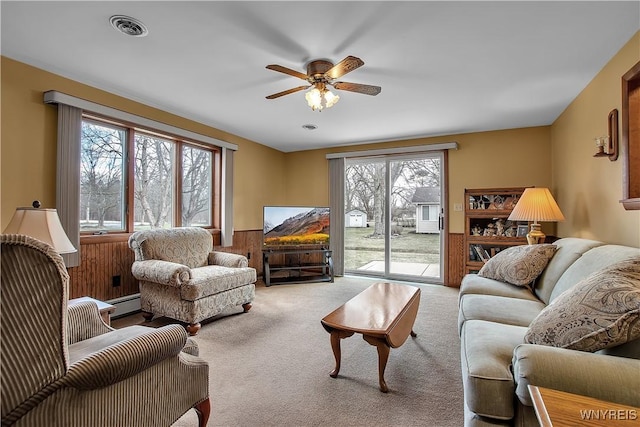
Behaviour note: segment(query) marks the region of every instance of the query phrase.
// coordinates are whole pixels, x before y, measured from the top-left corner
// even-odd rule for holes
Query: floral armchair
[[[200,426],[206,426],[210,411],[208,383],[209,371],[208,364],[198,357],[198,347],[179,325],[171,325],[156,329],[140,326],[112,329],[103,322],[95,303],[89,302],[67,307],[69,277],[61,257],[47,244],[24,235],[1,235],[1,289],[2,293],[1,328],[2,395],[1,410],[1,426],[169,426],[191,408],[196,408]]]
[[[210,232],[200,227],[185,227],[168,229],[156,229],[134,232],[129,239],[129,246],[135,253],[135,261],[132,266],[132,274],[139,282],[141,308],[146,319],[150,320],[155,315],[165,316],[186,323],[189,335],[196,335],[201,326],[201,321],[222,313],[225,309],[241,305],[244,312],[248,312],[255,295],[256,270],[248,266],[248,260],[244,256],[225,252],[213,251],[213,238]]]

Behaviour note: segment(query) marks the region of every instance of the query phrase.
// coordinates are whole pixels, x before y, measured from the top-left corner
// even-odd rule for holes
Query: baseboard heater
[[[117,307],[113,314],[111,318],[117,318],[128,315],[132,313],[140,311],[141,308],[140,303],[140,293],[129,295],[111,300],[107,301],[110,305],[111,304]]]

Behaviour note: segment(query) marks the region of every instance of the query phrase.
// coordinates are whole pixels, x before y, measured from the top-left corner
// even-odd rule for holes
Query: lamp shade
[[[18,207],[9,224],[4,231],[4,234],[20,234],[29,236],[44,242],[52,246],[56,252],[62,254],[76,252],[76,249],[68,238],[63,228],[57,213],[56,209]]]
[[[507,219],[518,221],[532,221],[536,223],[540,221],[547,222],[564,221],[565,218],[555,200],[547,188],[526,188],[510,215]]]

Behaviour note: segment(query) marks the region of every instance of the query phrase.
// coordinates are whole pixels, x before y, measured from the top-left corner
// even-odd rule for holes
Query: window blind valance
[[[62,104],[78,108],[82,110],[100,114],[101,115],[135,124],[189,139],[219,147],[229,149],[234,151],[238,150],[238,146],[233,144],[187,130],[123,111],[69,95],[56,91],[48,91],[44,93],[44,103],[49,104]]]
[[[404,154],[417,153],[433,151],[440,151],[453,149],[458,150],[458,142],[447,142],[445,143],[441,143],[403,147],[399,147],[371,150],[367,150],[347,152],[332,153],[326,154],[326,159],[347,158],[380,156]]]

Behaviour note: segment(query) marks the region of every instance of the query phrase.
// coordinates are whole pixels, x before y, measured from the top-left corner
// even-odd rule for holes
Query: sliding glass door
[[[349,159],[345,163],[345,183],[344,264],[346,273],[419,281],[442,283],[442,267],[443,240],[442,235],[444,209],[442,165],[444,156],[440,152],[428,154]]]

